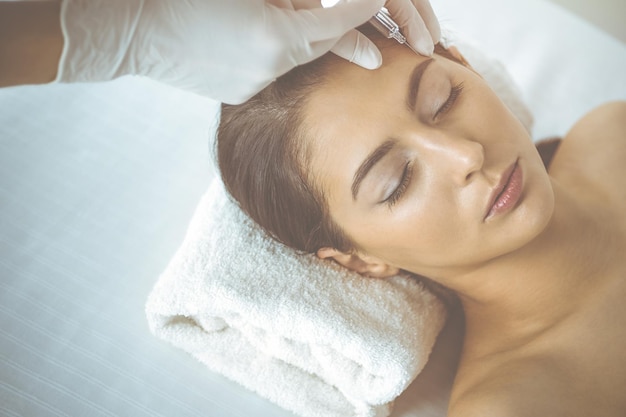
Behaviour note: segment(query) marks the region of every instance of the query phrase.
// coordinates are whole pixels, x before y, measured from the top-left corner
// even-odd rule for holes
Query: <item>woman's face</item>
[[[544,229],[552,215],[554,200],[550,181],[529,135],[521,124],[479,76],[469,68],[436,55],[432,58],[418,56],[405,47],[399,45],[383,49],[384,66],[374,72],[340,61],[333,62],[329,79],[313,92],[304,110],[305,126],[311,139],[307,145],[312,176],[325,194],[332,218],[355,243],[359,252],[375,257],[390,265],[433,278],[461,273],[524,246]]]

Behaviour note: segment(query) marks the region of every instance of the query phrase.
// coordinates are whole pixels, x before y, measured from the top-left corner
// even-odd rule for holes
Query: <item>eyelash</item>
[[[384,200],[384,203],[388,204],[389,207],[393,207],[400,199],[406,191],[410,182],[413,171],[413,165],[410,160],[405,166],[400,183],[387,199]]]
[[[405,166],[400,183],[388,198],[383,201],[390,207],[392,207],[399,201],[406,191],[410,182],[413,171],[413,167],[412,162],[408,162]],[[450,95],[444,104],[438,109],[433,118],[435,119],[439,116],[448,112],[453,106],[463,90],[463,84],[462,82],[451,87]]]
[[[463,89],[463,83],[461,82],[451,88],[450,94],[447,100],[443,104],[437,111],[433,117],[433,119],[437,119],[439,115],[445,114],[449,111],[456,101],[460,95]]]

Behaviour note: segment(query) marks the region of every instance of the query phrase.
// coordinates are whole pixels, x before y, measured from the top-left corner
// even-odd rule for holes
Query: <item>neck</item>
[[[611,245],[611,235],[600,227],[588,205],[582,202],[553,181],[555,196],[555,211],[549,224],[543,232],[529,244],[514,252],[501,257],[461,278],[463,285],[456,289],[463,304],[466,317],[467,335],[477,341],[483,340],[520,345],[520,341],[532,339],[563,321],[581,307],[598,286],[598,280],[605,276],[615,245]]]

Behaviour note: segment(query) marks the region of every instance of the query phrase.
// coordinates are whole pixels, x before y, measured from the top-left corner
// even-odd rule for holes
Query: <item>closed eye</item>
[[[457,84],[452,87],[448,98],[436,112],[433,117],[434,121],[440,116],[445,115],[453,106],[457,100],[463,90],[463,82]]]
[[[410,183],[413,172],[413,167],[412,160],[406,163],[404,168],[400,182],[393,192],[384,200],[383,199],[382,203],[386,203],[389,207],[393,207],[402,197],[405,193]]]

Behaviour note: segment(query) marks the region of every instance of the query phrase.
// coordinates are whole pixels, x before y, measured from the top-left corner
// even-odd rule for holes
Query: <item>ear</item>
[[[373,257],[356,253],[345,253],[332,248],[325,247],[318,250],[316,255],[321,259],[331,259],[345,267],[362,275],[375,278],[387,278],[399,274],[399,269],[389,265]]]

